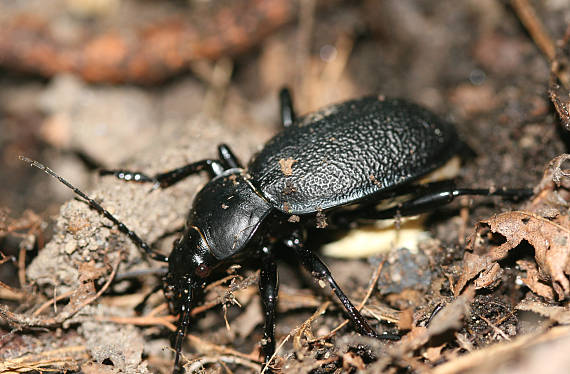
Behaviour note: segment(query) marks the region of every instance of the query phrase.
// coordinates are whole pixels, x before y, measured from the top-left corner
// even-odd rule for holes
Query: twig
[[[498,334],[506,340],[509,341],[511,340],[500,328],[487,318],[482,315],[475,313],[475,315],[484,321],[489,326]]]
[[[0,318],[7,320],[10,323],[22,326],[33,327],[48,327],[61,324],[65,321],[70,318],[83,308],[93,302],[103,294],[108,288],[112,282],[118,270],[121,259],[119,256],[107,281],[99,291],[95,295],[84,300],[84,301],[77,305],[72,306],[68,305],[62,312],[55,316],[50,318],[40,318],[37,316],[29,316],[21,314],[17,314],[10,311],[7,307],[0,305]]]
[[[168,310],[168,305],[167,303],[163,303],[154,308],[149,312],[149,316],[154,316],[161,312],[161,311]]]
[[[193,361],[186,367],[186,371],[191,373],[194,372],[200,372],[200,369],[203,368],[204,364],[219,363],[223,365],[227,369],[223,363],[224,362],[241,365],[252,369],[256,372],[260,371],[261,365],[252,362],[248,360],[233,356],[224,355],[222,356],[215,356],[211,357],[207,356],[200,357],[200,358]]]
[[[545,29],[544,26],[536,14],[532,6],[528,0],[511,0],[511,4],[520,20],[527,30],[535,43],[551,63],[554,59],[555,55],[555,44]]]
[[[129,317],[107,316],[95,316],[94,318],[99,321],[107,321],[119,324],[127,324],[139,326],[148,326],[161,325],[167,328],[172,331],[176,331],[176,326],[171,322],[175,322],[178,318],[175,316],[150,316],[146,316],[136,317]]]
[[[6,359],[0,362],[0,373],[20,373],[34,371],[44,372],[49,371],[59,372],[62,370],[56,369],[50,369],[47,367],[60,366],[60,369],[72,362],[74,363],[79,360],[84,360],[89,358],[86,347],[82,345],[74,346],[55,349],[50,351],[46,351],[35,354],[30,354],[13,359]]]
[[[13,260],[13,257],[11,256],[6,256],[1,250],[0,253],[0,265],[4,264],[5,263]]]
[[[243,280],[243,278],[239,275],[235,274],[231,274],[209,284],[205,287],[205,290],[209,290],[228,281],[230,281],[237,278],[239,280]]]
[[[51,305],[57,303],[55,302],[60,301],[73,295],[76,290],[72,290],[60,295],[59,295],[55,298],[51,299],[47,301],[43,304],[33,313],[32,312],[32,316],[38,316],[46,309]]]
[[[8,285],[1,281],[0,282],[0,299],[20,300],[27,297],[28,294],[24,291],[19,289],[14,288]],[[1,292],[3,288],[7,291],[5,292]]]
[[[18,277],[21,289],[22,288],[24,288],[26,284],[26,274],[25,270],[26,256],[26,248],[22,247],[21,247],[19,251],[18,262]]]

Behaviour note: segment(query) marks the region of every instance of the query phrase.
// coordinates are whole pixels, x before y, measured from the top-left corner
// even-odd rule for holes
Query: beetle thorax
[[[259,194],[247,179],[245,172],[240,169],[235,169],[212,180],[197,194],[189,217],[188,224],[197,227],[203,236],[213,256],[221,261],[241,251],[246,247],[261,223],[272,209],[271,205]]]

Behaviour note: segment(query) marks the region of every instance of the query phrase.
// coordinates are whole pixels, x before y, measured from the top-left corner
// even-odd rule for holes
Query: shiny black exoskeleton
[[[380,219],[415,214],[449,202],[458,195],[476,195],[529,196],[530,190],[457,189],[452,182],[420,184],[419,179],[446,163],[460,148],[460,142],[452,125],[425,109],[403,100],[372,96],[333,105],[311,114],[296,119],[289,92],[284,89],[281,93],[281,120],[284,127],[244,168],[226,145],[219,145],[219,159],[206,159],[152,177],[140,172],[117,170],[103,171],[103,175],[111,174],[123,180],[155,183],[156,187],[166,188],[188,176],[206,170],[212,178],[197,195],[190,211],[185,231],[168,257],[152,251],[146,243],[95,202],[73,187],[93,207],[110,219],[153,259],[168,262],[168,272],[164,279],[166,293],[179,319],[175,344],[175,371],[178,366],[183,337],[190,322],[190,312],[197,292],[204,287],[214,273],[243,258],[257,259],[261,269],[259,286],[265,310],[263,350],[266,365],[275,350],[274,328],[278,286],[276,266],[273,253],[277,246],[286,246],[314,277],[327,283],[341,301],[354,328],[361,334],[377,338],[398,339],[396,335],[376,333],[338,286],[325,265],[304,243],[307,227],[344,226],[362,219]],[[407,197],[391,207],[378,208],[378,202],[398,196]]]

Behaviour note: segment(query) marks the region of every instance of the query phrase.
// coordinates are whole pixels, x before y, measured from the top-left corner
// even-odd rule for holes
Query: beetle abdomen
[[[261,151],[254,157],[249,166],[251,181],[256,187],[277,209],[290,214],[305,214],[353,203],[419,178],[445,163],[458,150],[458,140],[454,127],[426,109],[400,99],[385,99],[381,97],[367,97],[331,106],[301,118],[271,139]]]

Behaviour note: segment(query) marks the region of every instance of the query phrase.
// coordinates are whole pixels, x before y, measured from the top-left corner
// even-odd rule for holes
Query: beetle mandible
[[[126,170],[103,170],[101,175],[113,175],[122,180],[153,183],[155,187],[166,188],[193,174],[206,171],[212,178],[198,193],[190,210],[185,230],[168,257],[153,251],[147,243],[96,202],[50,170],[37,162],[21,158],[57,178],[112,222],[152,259],[168,263],[168,271],[163,280],[164,288],[173,310],[179,317],[174,344],[175,353],[174,372],[178,369],[183,339],[188,326],[196,294],[216,273],[246,256],[256,258],[261,269],[259,283],[265,314],[264,337],[262,344],[265,366],[275,351],[275,313],[278,289],[277,270],[274,255],[276,247],[285,246],[314,277],[327,283],[343,305],[354,328],[361,334],[382,339],[398,339],[397,334],[378,334],[354,306],[335,281],[327,267],[312,250],[304,245],[307,228],[318,226],[343,227],[359,220],[380,219],[417,214],[447,203],[462,195],[497,195],[509,197],[528,197],[533,191],[526,189],[484,189],[456,188],[452,181],[420,183],[420,179],[443,165],[459,152],[461,144],[453,126],[426,109],[405,100],[371,96],[330,106],[297,119],[289,91],[284,88],[280,93],[282,131],[276,135],[243,167],[227,145],[218,145],[219,158],[201,160],[154,176]],[[380,201],[403,196],[407,197],[389,207],[378,207]]]

